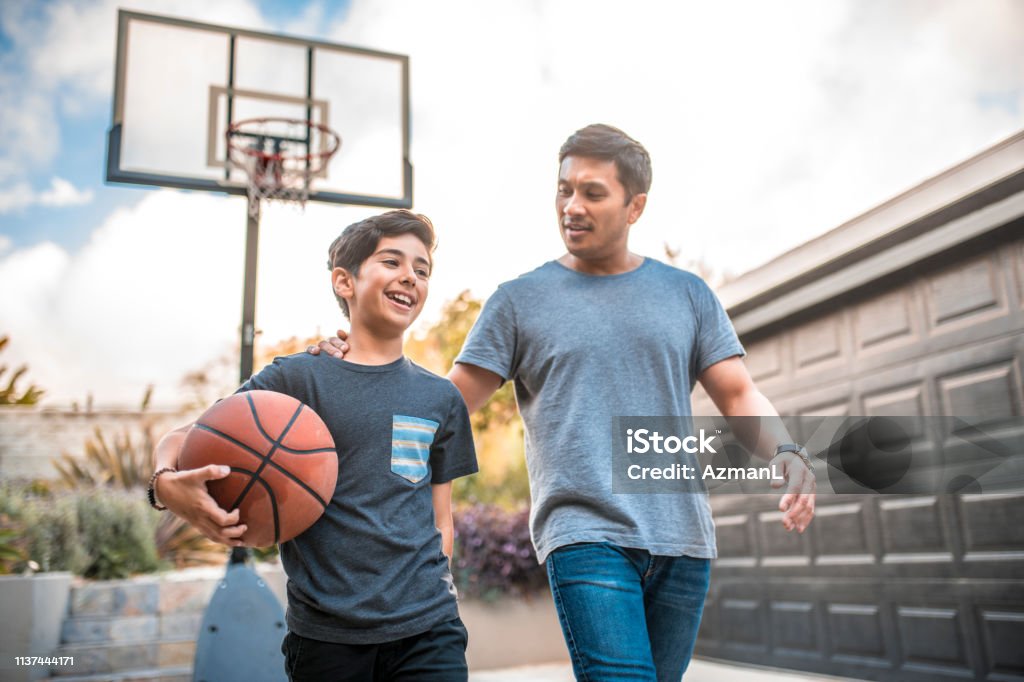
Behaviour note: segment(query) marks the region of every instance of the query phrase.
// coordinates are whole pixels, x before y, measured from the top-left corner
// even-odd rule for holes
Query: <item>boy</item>
[[[393,211],[349,225],[331,246],[329,264],[335,297],[352,324],[346,361],[300,354],[277,359],[238,390],[267,389],[289,394],[313,408],[327,424],[337,448],[339,477],[335,494],[323,517],[302,535],[281,545],[281,558],[288,577],[288,632],[282,647],[290,680],[466,680],[466,631],[459,618],[448,560],[452,553],[451,480],[477,471],[467,409],[457,389],[448,381],[412,364],[402,353],[403,334],[418,316],[426,299],[435,238],[428,218],[405,211]],[[156,471],[151,488],[153,497],[215,541],[236,546],[245,545],[245,525],[238,525],[238,510],[226,514],[206,493],[205,482],[228,474],[225,466],[178,473],[173,468],[188,426],[166,435],[156,447]],[[432,438],[428,460],[410,441],[424,438]]]

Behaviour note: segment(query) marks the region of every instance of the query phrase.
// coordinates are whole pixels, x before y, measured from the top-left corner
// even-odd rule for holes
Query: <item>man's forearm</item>
[[[723,415],[727,418],[734,433],[748,451],[766,460],[772,459],[779,444],[794,442],[792,438],[771,402],[755,387],[741,393],[722,408]]]
[[[469,412],[472,413],[480,409],[501,386],[503,379],[498,375],[482,368],[466,364],[458,363],[453,366],[448,375],[448,379],[454,384],[461,394]]]

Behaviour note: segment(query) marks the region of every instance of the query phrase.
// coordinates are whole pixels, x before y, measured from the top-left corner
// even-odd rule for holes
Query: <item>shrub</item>
[[[163,512],[156,528],[155,540],[158,554],[161,560],[172,563],[176,569],[195,566],[224,564],[228,556],[226,547],[206,538],[185,521],[169,512]],[[262,560],[257,552],[256,560]]]
[[[28,497],[24,502],[21,519],[24,525],[28,558],[38,563],[40,571],[69,571],[81,575],[90,561],[81,537],[78,516],[77,502],[74,496],[62,495],[51,498]]]
[[[15,386],[28,370],[27,365],[22,365],[11,374],[9,379],[3,379],[3,375],[8,371],[7,365],[0,365],[0,378],[7,382],[6,387],[0,382],[0,405],[35,405],[46,391],[33,384],[24,389],[19,389]],[[4,350],[8,344],[10,339],[9,335],[2,335],[0,339],[0,353]]]
[[[108,484],[123,488],[145,488],[152,471],[152,453],[156,442],[151,424],[144,424],[136,440],[128,429],[114,435],[109,445],[105,435],[99,427],[95,427],[93,436],[84,442],[84,457],[75,457],[65,452],[52,462],[64,486],[69,488],[82,487],[93,487]]]
[[[6,514],[0,514],[0,575],[11,573],[28,559],[23,546],[23,529]]]
[[[64,452],[52,462],[62,482],[67,488],[92,487],[109,484],[126,489],[145,487],[153,470],[153,452],[157,440],[152,422],[146,419],[141,425],[140,433],[133,435],[129,428],[113,435],[110,443],[100,427],[94,427],[94,434],[83,443],[84,457],[76,457]],[[140,404],[140,411],[144,413],[148,410],[154,387],[149,385]]]
[[[98,426],[83,445],[84,456],[75,456],[65,453],[52,461],[59,474],[62,487],[73,490],[84,489],[89,490],[102,486],[122,489],[141,500],[154,468],[153,453],[157,439],[152,422],[143,421],[137,433],[125,428],[109,438]],[[224,563],[227,555],[224,547],[206,538],[193,527],[168,512],[164,514],[154,528],[155,545],[159,559],[169,562],[177,568]],[[146,412],[152,392],[151,386],[143,398],[140,410]],[[151,510],[145,504],[147,515]]]
[[[81,573],[84,577],[102,580],[124,578],[136,573],[153,572],[159,568],[155,538],[158,516],[139,495],[111,489],[97,489],[78,496],[76,504],[82,542],[90,551],[90,560]]]
[[[35,562],[41,571],[69,571],[88,578],[103,579],[123,578],[135,573],[153,572],[160,567],[154,537],[158,516],[138,494],[107,488],[70,491],[52,495],[36,495],[27,488],[6,484],[0,487],[0,518],[4,519],[3,527],[17,532],[17,536],[8,542],[22,553],[18,556],[10,555],[6,569],[17,570],[30,560]]]
[[[498,506],[476,504],[458,508],[454,514],[455,536],[455,559],[453,565],[453,574],[460,591],[465,595],[492,601],[502,596],[520,597],[529,595],[545,588],[547,584],[545,569],[538,563],[530,537],[528,524],[529,510],[524,508],[510,512]]]

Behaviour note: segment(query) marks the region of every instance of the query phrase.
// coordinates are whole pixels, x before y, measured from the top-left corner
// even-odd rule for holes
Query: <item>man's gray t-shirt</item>
[[[613,494],[611,435],[614,416],[690,416],[690,394],[700,373],[715,363],[745,353],[725,312],[710,288],[698,276],[646,258],[639,268],[623,274],[601,276],[582,274],[554,261],[501,286],[487,302],[455,362],[479,366],[514,382],[517,400],[525,425],[525,446],[532,501],[531,534],[541,563],[557,547],[582,542],[609,542],[625,547],[642,548],[659,555],[714,558],[716,554],[714,527],[706,494]]]
[[[466,403],[452,383],[402,358],[387,365],[369,366],[303,353],[276,359],[238,390],[265,389],[287,394],[310,406],[326,423],[338,452],[338,482],[325,514],[305,532],[279,546],[288,581],[287,627],[301,636],[322,641],[355,644],[376,644],[419,634],[458,616],[455,588],[434,519],[431,486],[478,471]]]

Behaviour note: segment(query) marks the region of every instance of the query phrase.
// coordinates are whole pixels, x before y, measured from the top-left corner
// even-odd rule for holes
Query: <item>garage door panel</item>
[[[1015,452],[1024,451],[1024,389],[1021,369],[1024,358],[1024,239],[970,252],[962,262],[908,272],[901,281],[791,326],[783,325],[751,346],[749,362],[765,380],[757,385],[784,414],[830,416],[907,416],[913,453],[929,460],[944,482],[953,475],[975,476],[982,492],[965,484],[956,495],[935,488],[921,494],[819,495],[817,517],[804,535],[785,533],[774,497],[711,497],[717,520],[722,558],[716,562],[697,651],[702,655],[870,679],[909,681],[972,679],[1005,680],[1024,678],[1024,485],[997,493],[984,489],[997,474],[1005,475],[1008,460],[977,445],[979,430]],[[816,430],[810,419],[792,437],[807,443]],[[699,415],[715,413],[705,397],[694,408]]]
[[[928,277],[925,289],[925,298],[929,315],[930,328],[941,333],[946,328],[954,328],[978,323],[1007,313],[1001,268],[994,252],[964,263],[959,263]]]

